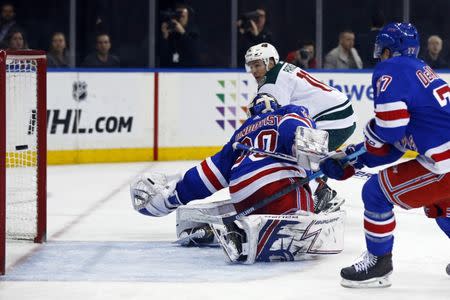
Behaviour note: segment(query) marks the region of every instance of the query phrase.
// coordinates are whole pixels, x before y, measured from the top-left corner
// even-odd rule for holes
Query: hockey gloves
[[[450,218],[450,201],[442,201],[444,202],[429,205],[424,207],[424,210],[427,217],[432,218],[438,218],[442,217],[446,218]]]
[[[330,178],[338,180],[345,180],[349,178],[355,174],[355,169],[361,169],[363,166],[363,164],[359,162],[357,158],[351,161],[344,163],[338,158],[335,156],[326,159],[320,163],[320,168],[325,175]],[[358,148],[353,145],[349,145],[342,154],[349,155],[359,150],[357,149],[362,146],[358,145]]]
[[[374,132],[375,120],[373,117],[366,125],[364,129],[365,146],[367,150],[368,153],[378,156],[383,156],[389,154],[391,146],[383,140]]]

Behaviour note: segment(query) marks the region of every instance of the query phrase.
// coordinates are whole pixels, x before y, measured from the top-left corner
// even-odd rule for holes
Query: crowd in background
[[[155,43],[157,55],[156,67],[216,67],[209,63],[221,54],[211,50],[212,46],[201,34],[209,35],[209,28],[201,28],[195,21],[201,10],[183,2],[171,2],[169,6],[161,6],[157,15],[158,21],[157,29],[159,33]],[[74,59],[69,47],[66,33],[62,30],[53,32],[47,42],[48,60],[48,66],[62,68],[71,66],[70,62],[75,60],[78,67],[129,67],[129,63],[133,58],[139,62],[139,56],[120,45],[120,55],[115,52],[117,48],[109,31],[108,26],[104,26],[106,17],[100,13],[95,16],[95,25],[90,44],[80,52],[85,54]],[[281,59],[306,69],[313,69],[318,67],[316,56],[316,45],[310,33],[287,46],[285,51],[276,43],[285,37],[277,35],[271,30],[270,11],[264,7],[253,7],[253,9],[241,13],[235,23],[238,39],[237,49],[238,67],[244,67],[244,54],[250,46],[263,42],[273,43],[280,50]],[[352,69],[373,68],[377,62],[372,58],[374,37],[384,24],[395,20],[387,19],[381,10],[375,10],[372,14],[370,28],[361,32],[355,32],[350,28],[343,29],[329,42],[336,41],[334,47],[327,49],[323,48],[323,68],[332,69]],[[16,16],[17,12],[14,4],[9,2],[1,4],[0,19],[0,48],[14,50],[40,47],[28,44],[27,31],[17,20]],[[437,69],[450,68],[449,52],[446,46],[448,42],[444,40],[437,33],[422,37],[424,43],[419,56],[432,67]],[[148,44],[148,37],[141,37],[136,41],[137,45]],[[102,5],[107,7],[108,1],[97,0]],[[300,28],[295,28],[297,35],[303,36]],[[142,59],[141,66],[146,66],[146,59]],[[223,49],[224,54],[229,55],[228,49]],[[121,64],[122,59],[126,62]]]

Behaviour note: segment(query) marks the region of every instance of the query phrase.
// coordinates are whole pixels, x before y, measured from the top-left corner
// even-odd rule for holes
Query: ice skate
[[[342,279],[341,284],[342,286],[352,288],[372,288],[389,287],[391,284],[389,277],[393,270],[392,261],[392,254],[387,254],[383,256],[375,256],[367,251],[362,256],[360,260],[351,266],[341,269],[341,275]]]

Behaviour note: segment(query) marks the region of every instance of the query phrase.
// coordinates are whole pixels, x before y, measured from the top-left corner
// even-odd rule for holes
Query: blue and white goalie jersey
[[[443,80],[427,65],[421,60],[406,56],[400,56],[379,63],[374,72],[371,84],[376,88],[374,104],[376,124],[374,130],[377,135],[385,141],[395,145],[402,151],[411,150],[416,151],[420,154],[417,159],[422,165],[433,173],[441,174],[450,172],[450,86]]]
[[[314,122],[310,119],[306,108],[293,105],[287,105],[275,111],[252,117],[245,121],[241,127],[235,132],[228,143],[223,147],[221,151],[203,161],[198,165],[187,171],[181,181],[177,183],[176,191],[181,202],[185,204],[193,200],[202,199],[225,187],[229,187],[232,202],[237,203],[243,200],[267,184],[286,178],[301,177],[306,177],[306,171],[293,162],[284,161],[264,155],[252,153],[246,153],[232,148],[233,142],[239,142],[251,146],[273,152],[279,152],[294,156],[293,150],[295,131],[298,126],[315,128]]]

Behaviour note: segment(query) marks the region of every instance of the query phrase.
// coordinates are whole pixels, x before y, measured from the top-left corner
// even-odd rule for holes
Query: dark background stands
[[[195,8],[195,23],[200,31],[201,45],[198,54],[199,64],[203,67],[230,67],[232,55],[231,35],[232,27],[239,37],[236,21],[231,18],[232,1],[224,0],[209,1],[199,0],[135,0],[128,2],[121,0],[79,0],[75,1],[76,15],[75,25],[76,37],[66,35],[70,32],[70,1],[52,0],[31,1],[27,0],[11,0],[15,11],[15,20],[24,31],[30,48],[37,49],[47,49],[53,32],[65,32],[67,41],[74,39],[75,44],[71,45],[71,52],[76,56],[76,65],[80,66],[84,59],[92,50],[92,42],[98,32],[107,32],[113,38],[114,52],[120,57],[121,67],[149,67],[149,52],[156,51],[155,65],[160,66],[160,46],[159,42],[161,21],[159,11],[168,8],[173,8],[176,2],[183,2]],[[277,49],[281,57],[285,58],[289,52],[293,50],[298,40],[315,39],[316,25],[316,1],[280,0],[237,0],[237,15],[240,16],[246,12],[254,11],[258,7],[265,7],[268,19],[268,25],[272,34],[272,43]],[[403,21],[404,1],[380,0],[355,1],[351,0],[322,0],[323,37],[321,49],[316,49],[323,59],[328,52],[336,46],[336,37],[343,29],[350,29],[356,33],[356,44],[358,44],[359,34],[368,32],[372,15],[379,10],[384,12],[386,22]],[[444,57],[447,61],[450,37],[450,19],[447,15],[450,10],[450,0],[433,0],[433,5],[424,0],[410,0],[410,19],[421,32],[421,47],[424,51],[427,46],[427,37],[433,34],[441,36],[443,42]],[[156,34],[155,43],[150,45],[150,37]],[[150,12],[150,3],[155,3],[156,8]],[[154,28],[155,32],[150,32],[148,28]],[[156,17],[150,20],[151,13]],[[238,67],[242,68],[243,64],[238,63]],[[239,54],[238,61],[243,59]],[[153,27],[148,26],[153,21]]]
[[[374,68],[377,62],[377,60],[373,57],[374,45],[375,40],[380,30],[385,24],[385,19],[383,11],[377,11],[371,16],[371,21],[370,30],[367,32],[356,34],[355,48],[356,48],[358,52],[363,63],[363,68]]]
[[[17,24],[15,19],[16,15],[14,5],[11,3],[5,3],[1,5],[0,12],[0,44],[2,48],[7,48],[7,38],[9,33],[14,30],[20,30],[19,26]]]

